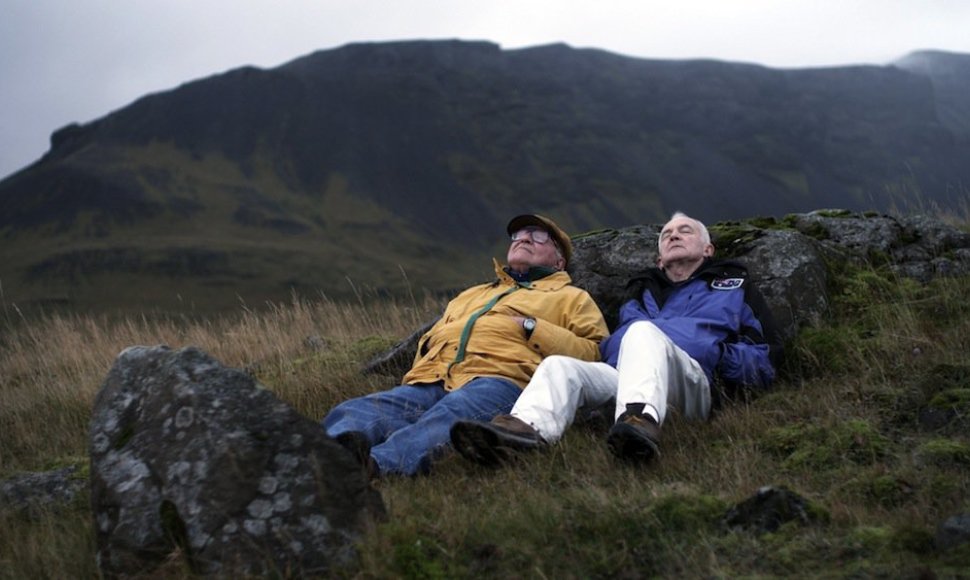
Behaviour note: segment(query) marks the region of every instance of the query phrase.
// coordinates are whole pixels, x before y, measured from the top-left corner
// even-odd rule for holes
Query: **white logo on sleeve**
[[[744,278],[716,278],[711,283],[711,288],[715,290],[732,290],[741,288],[744,282]]]

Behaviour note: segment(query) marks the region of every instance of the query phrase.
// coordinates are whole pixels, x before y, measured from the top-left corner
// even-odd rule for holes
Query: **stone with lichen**
[[[302,416],[241,371],[228,368],[198,349],[173,350],[162,347],[130,347],[119,355],[96,398],[90,429],[91,497],[96,531],[98,564],[105,577],[120,576],[148,570],[180,552],[195,573],[222,575],[262,575],[277,572],[320,574],[352,562],[352,543],[370,523],[384,515],[383,503],[350,454],[325,435],[318,423]]]

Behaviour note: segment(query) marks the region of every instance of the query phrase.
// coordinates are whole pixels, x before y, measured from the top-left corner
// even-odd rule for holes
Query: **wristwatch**
[[[536,320],[532,318],[526,318],[523,322],[523,328],[525,329],[525,333],[526,339],[530,338],[536,326]]]

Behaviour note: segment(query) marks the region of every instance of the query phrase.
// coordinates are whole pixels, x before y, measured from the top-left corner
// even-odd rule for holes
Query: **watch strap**
[[[525,332],[526,339],[530,338],[536,326],[536,320],[532,318],[528,318],[524,321],[523,325]]]

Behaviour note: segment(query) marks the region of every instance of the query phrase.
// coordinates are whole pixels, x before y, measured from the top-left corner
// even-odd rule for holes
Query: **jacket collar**
[[[530,288],[546,291],[553,291],[558,290],[572,283],[570,275],[565,271],[559,271],[534,281],[528,283]],[[497,260],[493,258],[493,264],[496,275],[498,279],[497,283],[504,285],[511,285],[518,284],[505,270],[505,266],[501,264]]]
[[[685,284],[698,278],[703,278],[707,279],[725,275],[744,276],[747,274],[747,268],[739,262],[732,260],[720,260],[709,257],[705,259],[691,275],[685,280],[679,283],[672,282],[661,269],[654,267],[649,270],[648,274],[660,280],[667,285],[672,285]]]

